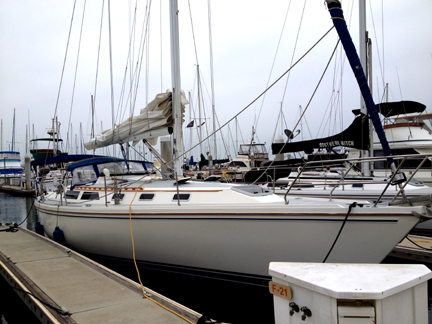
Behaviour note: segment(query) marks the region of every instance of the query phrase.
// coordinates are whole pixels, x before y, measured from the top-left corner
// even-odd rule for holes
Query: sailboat
[[[153,174],[147,171],[146,163],[129,165],[128,161],[113,159],[90,159],[69,165],[67,171],[73,173],[72,182],[59,193],[51,193],[38,197],[35,203],[40,220],[48,236],[52,237],[57,226],[63,231],[66,243],[70,248],[93,255],[128,260],[134,259],[154,265],[168,265],[177,267],[183,270],[206,271],[211,275],[224,274],[268,276],[268,264],[272,261],[379,263],[407,233],[420,221],[430,216],[430,211],[423,206],[396,206],[362,207],[355,204],[330,202],[319,200],[292,199],[287,200],[258,185],[241,185],[213,182],[193,182],[183,176],[181,167],[183,162],[181,132],[183,106],[187,103],[181,100],[179,64],[178,18],[177,1],[172,0],[170,4],[172,67],[172,90],[157,96],[142,113],[161,111],[168,113],[162,118],[169,123],[143,130],[139,127],[132,133],[112,129],[109,144],[146,139],[153,139],[165,132],[172,133],[174,171],[171,177],[163,173]],[[332,14],[342,14],[341,10],[331,10]],[[134,126],[132,117],[128,128],[133,130]],[[91,140],[91,146],[103,141]]]

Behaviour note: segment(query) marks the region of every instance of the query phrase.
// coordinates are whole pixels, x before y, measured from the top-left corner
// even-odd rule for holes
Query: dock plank
[[[412,260],[428,264],[432,263],[432,238],[423,236],[413,235],[407,235],[407,237],[398,244],[391,252],[388,256]]]
[[[188,322],[143,296],[140,285],[88,259],[69,249],[25,229],[19,228],[18,232],[0,232],[0,267],[7,268],[0,273],[15,273],[7,276],[10,282],[15,275],[23,286],[36,296],[45,298],[47,303],[54,304],[59,308],[63,307],[71,313],[63,322],[90,323],[185,323]],[[202,315],[193,311],[146,288],[152,298],[186,318],[192,323],[196,323]],[[48,309],[57,319],[60,324],[63,317]]]

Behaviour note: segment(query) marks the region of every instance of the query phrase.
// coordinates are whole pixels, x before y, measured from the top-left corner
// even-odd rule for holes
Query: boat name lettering
[[[320,148],[328,148],[338,146],[345,146],[350,147],[354,146],[354,141],[329,141],[331,142],[327,142],[319,143]]]

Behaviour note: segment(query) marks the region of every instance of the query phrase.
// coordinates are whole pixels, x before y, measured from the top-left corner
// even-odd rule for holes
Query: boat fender
[[[66,244],[64,234],[62,230],[57,226],[56,226],[54,231],[53,233],[53,237],[54,241],[60,244],[64,245]]]
[[[35,232],[40,235],[43,236],[44,236],[44,226],[39,222],[37,222],[35,226]]]

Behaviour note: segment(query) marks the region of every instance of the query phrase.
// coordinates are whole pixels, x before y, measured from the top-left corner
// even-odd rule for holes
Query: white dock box
[[[409,323],[428,324],[428,312],[427,281],[432,277],[432,273],[425,265],[365,264],[295,263],[285,263],[271,262],[268,270],[273,279],[269,284],[270,293],[274,294],[275,324],[293,324],[297,323],[320,324],[405,324]]]

